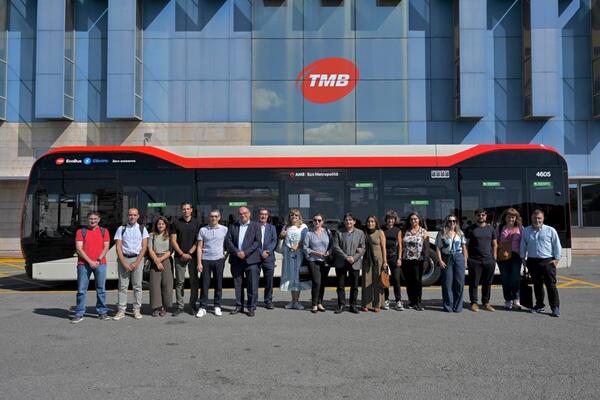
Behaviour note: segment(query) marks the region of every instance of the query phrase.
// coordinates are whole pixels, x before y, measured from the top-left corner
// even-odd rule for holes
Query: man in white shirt
[[[128,211],[128,223],[118,228],[114,237],[116,244],[116,250],[118,258],[118,311],[112,319],[116,320],[124,319],[127,306],[127,292],[130,281],[134,292],[133,314],[135,319],[141,319],[142,289],[143,267],[149,234],[146,228],[138,224],[139,212],[138,208],[130,208]]]

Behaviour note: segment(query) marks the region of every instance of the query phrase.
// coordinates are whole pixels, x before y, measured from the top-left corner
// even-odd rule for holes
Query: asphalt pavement
[[[276,292],[276,310],[259,308],[254,318],[241,315],[217,317],[211,313],[199,319],[188,314],[154,318],[146,314],[142,320],[100,321],[94,317],[95,293],[88,292],[88,315],[77,325],[70,324],[68,318],[76,296],[71,285],[31,282],[24,277],[19,260],[0,260],[0,331],[3,344],[0,349],[0,398],[5,399],[239,399],[515,399],[597,399],[600,392],[600,317],[600,257],[575,257],[573,268],[560,270],[561,318],[502,310],[503,299],[499,285],[494,287],[492,297],[496,312],[448,314],[440,311],[440,287],[431,287],[424,291],[426,310],[422,312],[412,310],[334,315],[335,293],[330,287],[326,293],[329,312],[315,314],[282,309],[290,297],[287,293]],[[226,289],[226,309],[233,305],[233,291]],[[116,303],[115,289],[108,291],[108,304]],[[302,292],[302,299],[308,307],[309,292]],[[149,300],[145,290],[144,303]]]

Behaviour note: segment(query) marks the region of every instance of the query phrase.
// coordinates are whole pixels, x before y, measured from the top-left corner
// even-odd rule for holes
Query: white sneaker
[[[398,311],[404,311],[404,307],[402,301],[398,301],[395,306],[395,309]]]
[[[512,308],[516,310],[521,310],[522,308],[522,307],[519,300],[517,299],[512,301]]]
[[[284,308],[287,309],[292,309],[294,308],[294,304],[296,303],[292,302],[288,302],[290,303],[286,304]]]
[[[513,305],[512,301],[508,300],[510,301],[505,301],[505,306],[504,306],[506,310],[512,310],[513,306]]]
[[[299,302],[295,302],[293,305],[293,308],[297,310],[304,310],[304,306]]]
[[[133,311],[133,315],[135,319],[142,319],[142,315],[140,310],[138,309],[134,309]]]
[[[120,310],[113,316],[113,320],[117,321],[123,319],[125,316],[125,312]]]
[[[389,300],[385,300],[384,304],[382,308],[384,310],[389,310],[390,308],[390,302]]]
[[[198,318],[200,318],[206,315],[206,310],[204,308],[200,308],[195,316]]]
[[[215,316],[222,316],[222,312],[220,307],[216,307],[215,306],[214,311]]]

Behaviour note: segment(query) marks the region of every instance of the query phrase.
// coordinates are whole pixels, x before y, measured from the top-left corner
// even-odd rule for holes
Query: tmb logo
[[[62,158],[58,158],[55,160],[55,164],[57,165],[61,165],[65,163],[65,159],[61,157]]]
[[[320,104],[333,102],[341,99],[353,91],[359,78],[359,72],[355,64],[348,59],[336,57],[331,57],[318,60],[312,63],[303,69],[296,79],[296,82],[302,92],[303,96],[309,101]]]

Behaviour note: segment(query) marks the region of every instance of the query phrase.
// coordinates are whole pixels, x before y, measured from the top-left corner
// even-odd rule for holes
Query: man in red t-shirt
[[[86,308],[86,304],[87,292],[91,275],[94,274],[97,299],[96,308],[99,319],[104,320],[109,320],[107,314],[105,286],[106,276],[106,260],[105,256],[109,249],[110,235],[107,229],[99,226],[100,216],[98,212],[91,212],[87,214],[88,225],[76,231],[76,251],[78,255],[77,272],[77,279],[78,289],[76,299],[76,304],[75,315],[71,318],[71,323],[77,323],[82,321]]]

